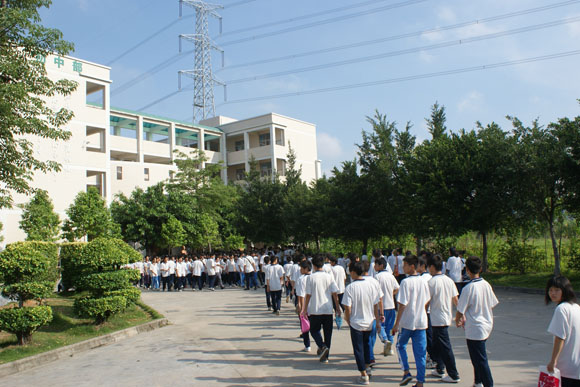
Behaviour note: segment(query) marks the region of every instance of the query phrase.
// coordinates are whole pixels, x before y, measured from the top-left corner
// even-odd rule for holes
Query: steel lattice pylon
[[[224,7],[220,5],[212,4],[197,0],[180,0],[180,17],[181,17],[183,4],[194,8],[196,13],[195,34],[183,34],[179,35],[179,47],[180,53],[182,39],[190,41],[194,43],[194,70],[182,70],[178,72],[179,89],[181,90],[181,76],[184,75],[193,78],[194,82],[193,115],[193,122],[197,123],[201,120],[215,116],[214,92],[213,88],[216,84],[225,86],[225,84],[217,79],[213,76],[211,56],[212,49],[216,49],[222,53],[222,67],[223,65],[223,51],[213,43],[209,35],[209,25],[208,20],[209,16],[214,16],[220,20],[220,33],[221,31],[221,16],[215,11]]]

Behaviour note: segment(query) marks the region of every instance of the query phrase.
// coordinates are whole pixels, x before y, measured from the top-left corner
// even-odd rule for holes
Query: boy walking
[[[381,297],[376,287],[370,281],[363,279],[363,274],[364,270],[362,262],[352,262],[349,268],[350,275],[353,281],[346,288],[343,299],[343,303],[345,310],[345,320],[349,325],[352,345],[356,362],[360,375],[357,382],[362,385],[368,385],[371,370],[370,365],[371,358],[369,342],[373,324],[381,320],[382,314],[379,310],[379,305]]]
[[[278,263],[278,259],[275,255],[272,259],[271,265],[268,269],[266,277],[266,282],[267,290],[271,296],[271,303],[273,310],[273,314],[280,315],[281,302],[282,286],[284,282],[284,269]]]
[[[469,354],[474,370],[474,379],[476,387],[493,387],[493,380],[487,357],[486,346],[486,342],[493,328],[493,314],[492,309],[499,303],[489,283],[480,277],[481,266],[481,262],[480,258],[472,256],[467,259],[466,264],[466,270],[471,280],[466,285],[462,290],[457,307],[456,320],[457,327],[464,327]]]
[[[394,325],[396,317],[394,298],[399,289],[399,284],[393,275],[386,269],[388,265],[384,257],[380,257],[375,262],[375,270],[377,274],[375,278],[378,282],[384,295],[382,300],[384,313],[384,320],[381,324],[380,331],[380,336],[384,346],[383,351],[383,355],[386,356],[393,355],[392,345],[394,341],[391,331]]]
[[[427,283],[419,277],[417,272],[418,262],[418,258],[413,255],[409,255],[403,259],[403,269],[407,277],[400,283],[400,287],[397,297],[399,309],[393,329],[393,334],[402,328],[398,336],[397,349],[399,357],[399,361],[403,370],[403,376],[399,385],[403,386],[408,384],[413,378],[410,371],[406,349],[407,344],[410,338],[412,343],[417,372],[417,383],[414,387],[422,387],[425,381],[426,343],[426,331],[428,324],[426,310],[426,305],[429,301],[429,291]]]
[[[299,314],[304,304],[305,296],[305,289],[307,280],[310,275],[311,269],[311,263],[305,259],[300,262],[300,276],[295,282],[295,299],[297,303],[297,309]],[[300,337],[303,339],[304,347],[303,352],[310,352],[310,339],[309,332],[303,332]]]

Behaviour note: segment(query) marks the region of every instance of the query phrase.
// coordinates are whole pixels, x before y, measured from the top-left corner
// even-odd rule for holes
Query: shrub
[[[134,304],[136,304],[139,300],[141,295],[141,291],[139,289],[131,287],[131,288],[124,289],[105,292],[104,296],[108,297],[109,296],[122,296],[126,298],[127,300],[127,306]]]
[[[15,334],[17,337],[20,345],[24,345],[30,343],[32,334],[40,327],[50,322],[53,319],[52,310],[49,306],[34,306],[36,307],[16,308],[10,308],[0,309],[0,329]]]
[[[520,242],[516,239],[508,236],[506,243],[501,246],[499,250],[499,262],[501,270],[506,270],[511,273],[516,271],[523,275],[527,272],[540,270],[543,257],[542,253],[537,250],[534,246]]]
[[[569,269],[574,271],[580,273],[580,254],[579,250],[571,249],[569,254],[568,267]]]
[[[127,288],[127,285],[132,283],[140,278],[140,273],[136,270],[128,270],[122,269],[118,270],[91,274],[82,277],[78,282],[79,286],[84,290],[87,290],[98,297],[102,296],[105,292],[110,291],[119,290]]]
[[[101,324],[108,320],[109,317],[124,310],[127,306],[127,299],[122,296],[109,296],[99,298],[85,297],[75,300],[74,307],[75,312],[80,316],[94,319],[97,324]]]
[[[62,279],[62,285],[65,291],[74,286],[80,274],[78,269],[79,259],[83,249],[88,244],[85,242],[74,242],[70,243],[64,243],[60,244],[60,251],[59,255]]]

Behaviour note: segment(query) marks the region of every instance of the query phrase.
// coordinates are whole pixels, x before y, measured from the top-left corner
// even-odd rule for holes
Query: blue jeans
[[[350,330],[351,340],[354,354],[358,370],[361,372],[366,370],[366,365],[370,364],[371,359],[370,346],[368,345],[371,335],[371,331],[359,331],[351,327]]]
[[[385,321],[381,323],[380,337],[382,341],[389,341],[393,344],[394,338],[391,332],[395,322],[396,318],[396,311],[393,307],[393,309],[385,309],[384,312]]]
[[[159,276],[152,276],[152,286],[150,286],[154,289],[159,289],[160,285],[159,280]]]
[[[370,355],[370,360],[375,360],[374,353],[374,347],[376,342],[377,334],[376,320],[377,319],[373,320],[372,328],[370,332],[370,337],[368,341],[366,341]]]
[[[215,282],[216,278],[216,275],[208,275],[208,277],[209,285],[208,285],[210,289],[213,289],[214,287]]]
[[[483,383],[484,387],[493,387],[493,380],[487,357],[486,346],[486,340],[471,340],[467,339],[467,345],[470,357],[474,370],[474,379],[475,383]]]
[[[425,383],[426,348],[426,329],[418,330],[410,330],[402,328],[398,336],[397,345],[396,345],[399,358],[399,362],[404,372],[409,370],[408,358],[406,350],[407,343],[411,338],[413,351],[416,364],[417,374],[416,378],[418,382]]]

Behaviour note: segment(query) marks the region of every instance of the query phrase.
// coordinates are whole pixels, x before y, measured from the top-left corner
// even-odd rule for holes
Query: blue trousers
[[[396,311],[393,307],[393,309],[385,309],[384,312],[385,321],[381,323],[380,337],[383,342],[386,341],[393,343],[394,338],[391,332],[395,322],[396,318]]]
[[[483,383],[484,387],[493,387],[493,380],[487,357],[486,346],[486,340],[471,340],[467,339],[467,345],[470,357],[474,370],[474,375],[475,383]]]
[[[411,338],[413,351],[416,364],[417,374],[416,378],[418,382],[423,383],[425,382],[426,351],[426,334],[425,329],[419,330],[410,330],[402,328],[399,334],[396,347],[399,357],[399,363],[404,371],[409,370],[408,358],[406,350],[407,343]]]
[[[208,285],[210,289],[214,288],[215,281],[216,279],[216,275],[208,275],[208,277],[209,285]]]
[[[374,347],[376,342],[377,334],[376,320],[377,319],[373,320],[372,329],[370,332],[370,337],[368,341],[366,342],[367,344],[370,355],[370,360],[375,360],[374,353]]]
[[[271,297],[270,292],[269,292],[267,287],[266,286],[265,290],[267,305],[268,309],[270,309],[272,305],[271,304]]]
[[[279,291],[270,291],[272,307],[274,311],[279,311],[281,307],[281,304],[282,290],[277,290]]]
[[[333,314],[327,315],[309,315],[310,325],[310,333],[319,348],[321,348],[325,346],[330,349],[331,345],[333,326]],[[324,341],[320,332],[320,331],[322,328],[324,335]]]
[[[160,285],[159,276],[152,276],[152,286],[150,286],[154,289],[159,289]]]
[[[359,331],[351,327],[350,330],[351,340],[354,354],[357,366],[357,369],[361,372],[366,370],[366,365],[370,364],[371,358],[370,347],[369,342],[371,334],[371,331]]]

